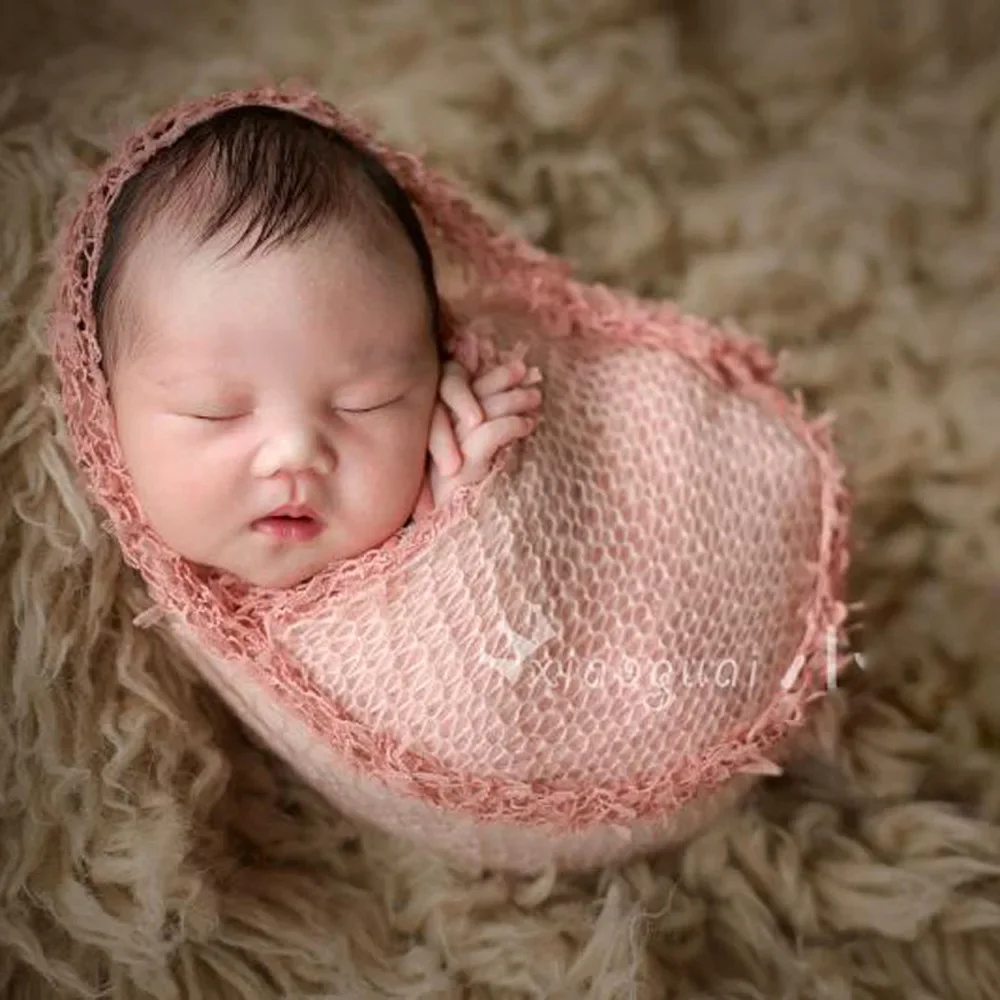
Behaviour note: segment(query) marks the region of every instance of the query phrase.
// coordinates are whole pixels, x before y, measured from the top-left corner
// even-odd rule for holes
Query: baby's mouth
[[[252,526],[255,530],[283,541],[299,542],[312,540],[322,532],[324,526],[322,521],[316,513],[307,507],[289,505],[276,509],[269,514],[254,521]]]

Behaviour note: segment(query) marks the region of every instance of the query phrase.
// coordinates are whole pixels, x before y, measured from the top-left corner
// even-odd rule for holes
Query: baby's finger
[[[473,391],[480,398],[500,392],[517,384],[524,378],[527,372],[526,366],[523,361],[516,360],[491,369],[483,375],[478,377],[472,384]]]
[[[531,433],[537,424],[537,419],[530,416],[509,416],[487,422],[477,428],[468,436],[463,445],[465,460],[462,470],[462,478],[477,479],[486,473],[493,458],[499,449],[519,438],[524,437]]]
[[[468,375],[462,367],[453,361],[445,364],[438,392],[441,399],[453,412],[458,423],[469,427],[476,426],[483,421],[484,415],[478,399],[469,381]]]
[[[463,457],[449,413],[441,403],[435,406],[428,442],[428,449],[432,459],[443,476],[451,476],[457,473],[463,464]]]
[[[531,415],[540,407],[542,399],[541,391],[534,388],[517,388],[495,394],[482,399],[481,404],[488,421],[503,417],[518,415]]]

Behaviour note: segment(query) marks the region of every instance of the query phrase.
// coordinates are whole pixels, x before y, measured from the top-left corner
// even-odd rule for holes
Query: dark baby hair
[[[224,111],[192,127],[174,143],[155,154],[139,172],[125,182],[110,210],[106,235],[95,278],[92,303],[106,374],[120,355],[122,339],[111,320],[124,260],[144,221],[179,201],[178,193],[195,187],[200,201],[182,207],[184,222],[191,223],[207,206],[207,217],[195,238],[203,245],[238,221],[246,223],[228,252],[243,248],[248,257],[264,248],[303,239],[327,222],[361,223],[353,227],[373,251],[395,230],[401,230],[416,255],[428,301],[431,325],[440,356],[443,352],[443,308],[438,291],[431,249],[411,200],[386,167],[377,158],[332,129],[292,112],[264,106],[245,106]]]

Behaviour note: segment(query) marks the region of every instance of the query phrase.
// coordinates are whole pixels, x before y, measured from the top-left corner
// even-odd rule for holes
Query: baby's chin
[[[233,576],[254,587],[265,589],[291,589],[304,583],[335,563],[359,557],[364,553],[380,546],[400,530],[407,521],[403,521],[389,530],[382,531],[362,542],[338,543],[325,534],[311,542],[292,542],[281,544],[255,536],[245,540],[234,559],[221,558],[217,562],[203,563],[207,569]]]
[[[332,563],[335,559],[327,559],[314,563],[297,566],[289,566],[267,565],[246,569],[241,572],[237,569],[228,571],[251,586],[263,589],[291,589],[304,583],[313,578]]]

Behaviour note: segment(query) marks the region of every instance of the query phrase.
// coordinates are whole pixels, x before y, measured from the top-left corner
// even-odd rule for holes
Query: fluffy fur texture
[[[0,30],[6,65],[26,70],[0,88],[0,344],[0,555],[8,597],[0,606],[0,994],[14,998],[527,997],[994,997],[1000,977],[1000,725],[997,468],[1000,181],[1000,7],[993,1],[844,4],[709,0],[695,4],[608,0],[511,6],[443,3],[185,2],[143,15],[135,5],[31,5]],[[82,500],[61,446],[52,440],[51,375],[42,357],[42,297],[57,203],[80,160],[93,164],[125,127],[180,96],[292,75],[365,112],[402,144],[423,146],[494,211],[549,248],[574,258],[588,276],[675,298],[689,311],[732,316],[786,352],[788,383],[807,385],[813,402],[840,412],[839,442],[852,470],[864,545],[855,560],[854,595],[865,602],[864,670],[827,703],[794,767],[681,850],[585,878],[463,879],[430,857],[345,822],[253,745],[169,649],[131,624],[143,593]]]

